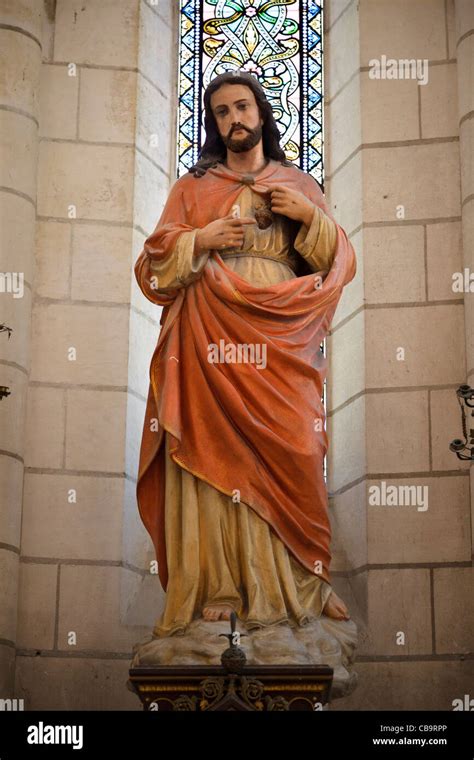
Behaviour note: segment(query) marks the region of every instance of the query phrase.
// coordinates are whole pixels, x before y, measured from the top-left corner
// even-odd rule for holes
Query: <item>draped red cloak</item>
[[[323,474],[323,461],[328,445],[321,399],[327,360],[320,354],[320,345],[328,331],[344,286],[353,279],[356,271],[356,254],[343,229],[337,224],[337,246],[331,269],[257,288],[227,267],[217,251],[212,251],[199,279],[186,287],[161,292],[150,287],[149,262],[169,256],[180,234],[201,227],[229,213],[243,187],[241,175],[222,171],[217,166],[198,179],[188,173],[175,182],[154,232],[149,236],[135,265],[135,275],[143,294],[153,302],[164,306],[161,332],[150,364],[150,383],[140,453],[137,494],[140,515],[152,539],[157,556],[160,581],[166,591],[168,579],[165,536],[165,429],[171,434],[170,453],[175,463],[230,497],[239,491],[240,500],[267,522],[297,560],[329,583],[330,533],[327,492]],[[318,183],[300,169],[271,162],[255,179],[252,190],[263,195],[271,185],[281,184],[298,190],[331,217]],[[253,363],[209,363],[208,347],[223,340],[228,344],[267,344],[266,368],[260,369]]]

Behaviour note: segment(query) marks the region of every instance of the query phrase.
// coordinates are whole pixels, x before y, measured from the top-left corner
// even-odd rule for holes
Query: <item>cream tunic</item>
[[[166,432],[166,480],[165,527],[169,579],[164,610],[155,625],[154,636],[162,636],[183,633],[190,622],[201,615],[203,607],[210,604],[229,604],[249,628],[286,623],[292,627],[306,625],[313,617],[319,617],[331,591],[331,586],[302,566],[264,520],[245,504],[233,502],[231,498],[176,464],[169,455],[169,436]],[[313,271],[329,270],[334,253],[336,237],[335,224],[316,206],[310,229],[302,224],[292,247],[286,217],[276,215],[268,229],[260,229],[256,225],[246,225],[242,249],[224,249],[222,255],[226,265],[254,285],[265,286],[294,278],[295,250],[305,258]],[[185,286],[199,277],[211,251],[193,256],[196,230],[181,233],[173,251],[166,261],[150,263],[150,270],[158,277],[159,289]],[[253,216],[262,199],[246,185],[237,199],[242,216]]]

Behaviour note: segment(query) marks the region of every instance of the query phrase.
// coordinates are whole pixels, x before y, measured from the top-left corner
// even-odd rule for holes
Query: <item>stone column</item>
[[[474,388],[474,3],[470,0],[455,0],[455,20],[457,61],[458,103],[461,170],[461,201],[463,268],[469,270],[471,278],[470,291],[464,294],[464,315],[465,319],[467,383]],[[471,524],[474,531],[474,466],[471,466]],[[469,428],[474,426],[472,419]],[[474,548],[474,532],[472,543]]]
[[[357,249],[359,272],[342,297],[328,342],[330,365],[328,381],[329,485],[334,535],[334,584],[350,605],[363,630],[357,659],[365,687],[335,709],[452,709],[452,700],[468,691],[473,662],[462,663],[463,654],[472,650],[472,627],[467,623],[472,596],[469,467],[448,450],[450,441],[459,436],[460,416],[455,392],[473,363],[466,364],[465,299],[452,289],[452,274],[462,269],[461,213],[473,208],[472,163],[459,151],[454,0],[329,0],[326,10],[326,192],[330,206]],[[428,61],[428,82],[420,85],[417,78],[371,78],[372,61],[384,59]],[[390,506],[383,494],[384,485],[397,487],[397,505]],[[472,141],[472,119],[464,119],[465,142]],[[421,503],[401,502],[407,487]],[[457,48],[472,49],[472,36],[465,36]],[[473,96],[464,80],[462,99]],[[379,505],[368,501],[378,493],[384,501]],[[464,20],[472,3],[461,3]],[[465,21],[459,39],[473,27]],[[464,207],[460,201],[461,173],[463,177]],[[465,105],[462,113],[472,113],[472,105]]]
[[[34,0],[1,0],[0,7],[0,107],[2,111],[0,133],[0,208],[0,324],[5,324],[14,330],[9,341],[6,333],[0,333],[0,385],[9,386],[11,395],[0,402],[0,699],[12,698],[16,640],[17,635],[18,582],[25,441],[25,413],[28,378],[30,367],[30,340],[34,254],[37,161],[38,149],[38,89],[41,61],[41,24],[42,4]]]
[[[135,158],[132,267],[136,260],[146,239],[155,227],[176,176],[176,141],[178,50],[178,4],[171,0],[140,4],[139,41],[135,140],[137,149]],[[146,624],[160,615],[165,599],[156,571],[156,559],[153,546],[139,516],[136,498],[136,478],[138,470],[138,458],[148,391],[150,360],[158,339],[160,328],[161,308],[145,299],[132,275],[130,327],[129,336],[129,381],[131,390],[127,416],[127,464],[132,477],[126,481],[123,517],[123,554],[126,570],[122,573],[121,602],[123,621],[129,624]]]
[[[173,73],[177,55],[173,0],[57,0],[44,6],[51,10],[44,23],[40,97],[40,133],[31,368],[28,393],[16,669],[16,696],[25,698],[27,709],[139,709],[138,699],[125,688],[132,645],[150,631],[159,608],[158,583],[144,584],[150,573],[145,563],[150,540],[138,516],[135,494],[139,444],[145,410],[149,361],[158,337],[160,311],[138,294],[132,270],[143,240],[154,228],[170,185],[174,131]],[[150,142],[150,132],[159,132],[159,142]]]

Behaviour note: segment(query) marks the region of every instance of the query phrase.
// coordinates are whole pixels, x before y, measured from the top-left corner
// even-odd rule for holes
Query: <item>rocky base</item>
[[[312,664],[327,665],[334,669],[334,676],[331,699],[345,697],[352,693],[357,685],[357,675],[352,669],[357,641],[357,625],[352,621],[339,621],[323,616],[302,627],[291,627],[286,624],[248,630],[243,622],[238,621],[237,628],[241,636],[240,644],[245,651],[248,665]],[[218,635],[230,633],[230,623],[226,621],[209,622],[202,619],[196,619],[188,627],[184,634],[165,637],[155,637],[151,635],[133,647],[134,656],[131,667],[144,667],[190,665],[220,665],[222,652],[228,647],[228,640]]]

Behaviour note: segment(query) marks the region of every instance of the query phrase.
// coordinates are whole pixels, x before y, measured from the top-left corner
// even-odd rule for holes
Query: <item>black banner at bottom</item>
[[[116,757],[148,757],[157,753],[167,755],[186,752],[239,753],[259,749],[267,752],[289,748],[294,753],[317,756],[323,753],[358,752],[363,757],[449,758],[454,760],[474,760],[474,712],[445,712],[339,711],[242,713],[238,712],[221,712],[217,713],[116,711],[98,712],[0,712],[0,760],[23,760],[24,756],[43,758],[92,758],[103,752]]]

